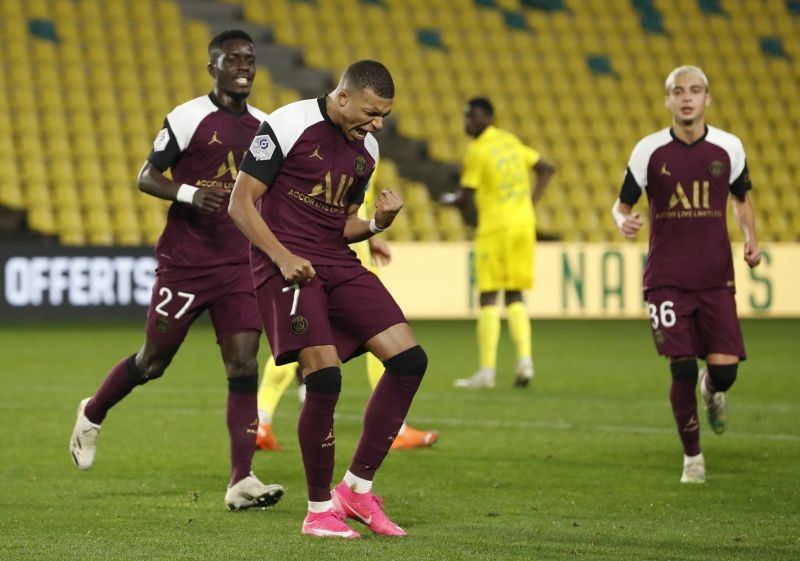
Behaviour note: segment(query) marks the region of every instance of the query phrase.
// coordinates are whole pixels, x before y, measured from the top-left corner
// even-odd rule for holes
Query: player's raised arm
[[[250,241],[254,245],[268,256],[278,267],[286,280],[293,283],[304,283],[313,278],[316,274],[312,265],[308,260],[293,254],[278,240],[263,219],[255,204],[267,191],[267,186],[259,180],[240,170],[237,177],[229,202],[228,212],[234,222],[239,229]]]
[[[376,200],[376,210],[373,219],[369,221],[363,220],[357,217],[359,204],[352,204],[347,208],[348,218],[344,230],[344,236],[348,243],[363,241],[389,228],[396,216],[403,207],[403,201],[399,193],[391,189],[383,189]]]

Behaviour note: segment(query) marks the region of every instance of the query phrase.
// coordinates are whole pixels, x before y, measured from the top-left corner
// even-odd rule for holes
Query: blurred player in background
[[[543,159],[537,151],[525,145],[512,134],[494,126],[494,109],[489,99],[477,96],[468,102],[465,112],[465,130],[474,140],[470,142],[465,155],[460,190],[455,193],[445,193],[440,199],[441,204],[457,204],[467,213],[477,212],[477,228],[475,246],[475,268],[480,297],[480,308],[477,330],[479,357],[479,369],[472,377],[455,380],[455,386],[465,388],[495,388],[497,353],[500,333],[500,308],[498,304],[498,293],[503,290],[509,329],[516,349],[517,361],[514,386],[526,387],[534,376],[534,365],[532,360],[530,319],[521,292],[533,286],[533,260],[535,252],[536,230],[534,206],[541,197],[555,170],[554,165]],[[536,171],[536,184],[531,189],[530,170]]]
[[[271,426],[275,410],[281,397],[299,369],[297,362],[280,366],[276,365],[271,354],[265,367],[258,395],[258,407],[259,423],[257,439],[257,448],[264,450],[276,450],[281,448]],[[361,263],[377,276],[379,266],[388,265],[391,259],[391,252],[388,244],[379,237],[372,237],[367,240],[352,245]],[[392,442],[391,449],[404,449],[429,447],[439,440],[438,432],[419,430],[409,426],[404,422],[397,436]],[[366,353],[366,369],[370,386],[374,391],[384,371],[383,365],[377,357],[371,353]],[[365,194],[365,200],[359,211],[359,218],[368,219],[367,210],[374,208],[374,188],[368,188]],[[301,404],[305,397],[305,388],[300,377],[299,395]]]
[[[403,536],[406,532],[387,518],[380,498],[372,494],[372,481],[398,433],[427,368],[427,357],[395,301],[373,273],[364,268],[347,244],[364,240],[389,227],[402,206],[401,197],[391,190],[384,190],[377,196],[375,215],[369,222],[356,217],[378,158],[378,144],[372,133],[381,130],[392,106],[395,85],[387,68],[377,61],[363,60],[348,66],[335,90],[323,98],[298,101],[274,111],[260,127],[243,162],[230,200],[229,213],[252,244],[251,263],[259,307],[276,365],[298,361],[305,380],[307,394],[298,420],[298,436],[307,480],[308,510],[301,533],[319,537],[359,538],[343,519],[355,518],[380,535]],[[335,450],[334,413],[342,383],[340,363],[366,351],[374,353],[386,368],[366,407],[362,434],[344,480],[331,492]]]
[[[619,230],[625,238],[634,238],[643,225],[640,215],[631,211],[644,190],[648,195],[650,219],[649,251],[644,273],[643,287],[650,314],[653,337],[659,354],[668,357],[672,376],[670,399],[684,453],[683,471],[680,481],[684,483],[704,483],[706,478],[705,462],[700,446],[700,427],[697,416],[696,389],[698,377],[709,423],[714,432],[721,434],[726,429],[727,407],[725,393],[736,380],[739,361],[746,358],[742,335],[736,311],[733,261],[726,223],[726,207],[730,191],[734,214],[744,235],[744,261],[753,268],[761,261],[754,225],[754,212],[747,192],[751,189],[743,145],[737,136],[705,124],[705,109],[711,102],[708,79],[701,69],[693,66],[680,66],[667,76],[665,105],[672,112],[672,126],[645,137],[634,147],[620,194],[611,212]],[[697,357],[704,359],[707,366],[698,372]]]
[[[70,444],[71,460],[84,471],[93,465],[100,427],[110,409],[137,387],[162,376],[181,345],[190,326],[201,313],[208,309],[214,326],[228,380],[227,422],[231,448],[231,476],[224,503],[232,510],[277,503],[283,493],[282,486],[262,484],[250,470],[256,443],[258,370],[257,353],[261,328],[249,265],[249,245],[225,211],[241,160],[256,130],[267,114],[246,104],[256,72],[252,39],[242,30],[229,30],[216,35],[209,44],[208,72],[213,78],[213,92],[180,105],[168,114],[137,179],[142,192],[172,201],[165,228],[155,248],[158,267],[146,324],[145,342],[137,353],[121,360],[109,373],[93,397],[81,401]],[[172,181],[163,174],[169,168],[172,173]]]

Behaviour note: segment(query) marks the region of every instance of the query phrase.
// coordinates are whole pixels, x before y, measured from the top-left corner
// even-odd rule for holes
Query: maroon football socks
[[[101,424],[105,418],[109,409],[128,395],[141,381],[135,362],[135,354],[122,360],[112,368],[95,394],[85,407],[84,413],[91,423]]]
[[[679,434],[683,447],[685,456],[695,456],[700,453],[700,427],[697,414],[696,387],[696,380],[673,378],[670,390],[670,399]]]
[[[367,406],[364,417],[364,427],[349,471],[362,479],[372,480],[376,469],[380,466],[405,419],[415,394],[424,376],[398,375],[387,372],[381,378],[374,390]]]
[[[257,402],[257,392],[249,389],[243,390],[232,388],[229,382],[226,418],[230,441],[231,459],[231,486],[250,474],[252,463],[252,459],[256,449],[256,437],[258,425]],[[257,391],[257,377],[254,377],[256,389]]]

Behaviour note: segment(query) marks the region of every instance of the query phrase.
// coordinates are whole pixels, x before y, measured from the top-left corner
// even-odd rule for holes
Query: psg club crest
[[[309,325],[307,319],[303,316],[298,315],[292,317],[290,321],[290,327],[293,333],[297,335],[303,335],[307,330]]]
[[[718,177],[722,176],[725,170],[725,166],[722,162],[718,160],[713,160],[709,165],[709,173],[714,177]]]
[[[362,156],[360,155],[355,158],[354,167],[357,175],[362,176],[366,172],[367,166],[367,160]]]
[[[269,160],[272,156],[275,150],[276,146],[275,142],[267,135],[258,135],[254,137],[249,150],[257,161],[262,161]]]

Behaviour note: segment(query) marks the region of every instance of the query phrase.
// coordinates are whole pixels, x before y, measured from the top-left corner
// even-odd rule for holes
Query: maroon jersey
[[[165,117],[164,126],[153,141],[153,150],[147,159],[161,172],[171,167],[173,181],[193,185],[199,188],[218,188],[230,191],[233,187],[239,167],[252,138],[266,114],[250,106],[242,114],[236,114],[221,105],[213,93],[192,100],[176,107]],[[213,266],[223,264],[248,263],[248,241],[237,228],[227,213],[227,203],[223,203],[218,211],[205,214],[188,204],[173,202],[169,210],[166,226],[156,246],[156,257],[161,265],[180,267]]]
[[[349,247],[343,235],[347,207],[351,204],[361,204],[378,156],[378,143],[370,133],[362,141],[350,141],[327,114],[325,97],[294,102],[273,112],[260,127],[240,168],[267,185],[268,189],[259,202],[261,215],[278,240],[291,252],[307,259],[314,265],[360,265],[360,261]],[[279,270],[264,253],[253,246],[251,253],[251,265],[256,287]]]
[[[751,187],[742,143],[735,135],[713,127],[707,127],[703,137],[689,145],[675,137],[671,129],[664,129],[641,140],[633,150],[619,198],[623,203],[634,204],[644,190],[648,193],[650,220],[649,248],[644,275],[644,291],[661,287],[674,287],[686,290],[699,290],[734,286],[734,274],[730,242],[727,231],[726,218],[727,199],[729,191],[742,200]]]

